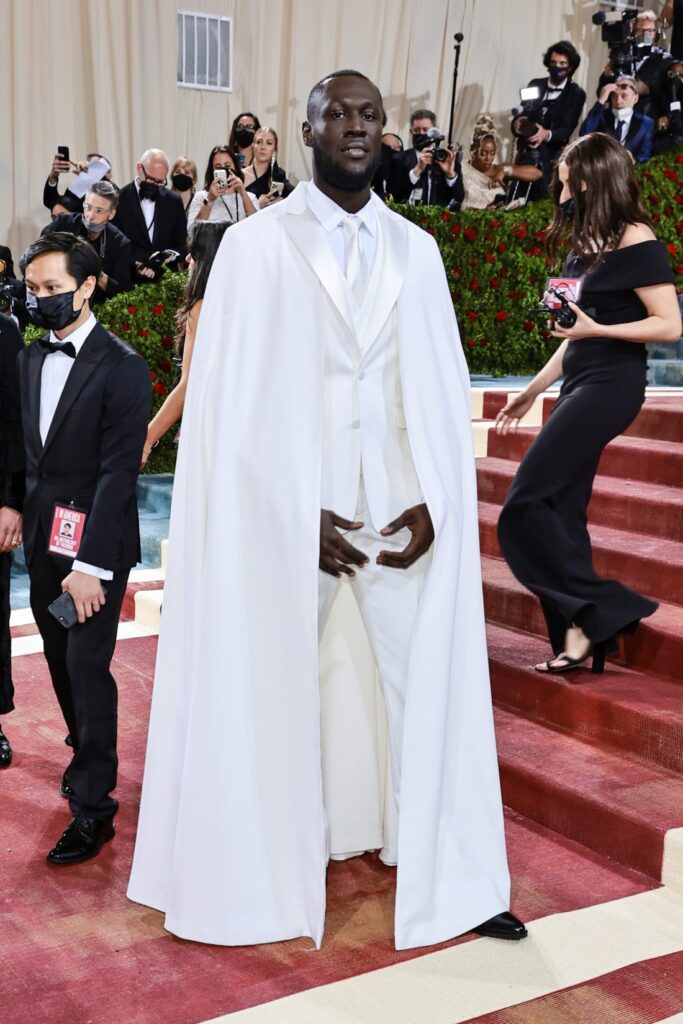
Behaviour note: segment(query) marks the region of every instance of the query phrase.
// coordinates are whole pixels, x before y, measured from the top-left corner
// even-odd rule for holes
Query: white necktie
[[[346,265],[346,278],[359,306],[361,305],[367,282],[367,277],[365,265],[359,242],[359,233],[362,223],[360,219],[353,217],[345,217],[342,223],[348,237]]]

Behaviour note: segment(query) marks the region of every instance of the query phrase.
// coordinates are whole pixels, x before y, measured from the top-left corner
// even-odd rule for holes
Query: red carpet
[[[489,432],[488,457],[478,460],[481,546],[492,677],[504,797],[509,806],[555,830],[629,866],[660,879],[664,836],[668,829],[683,826],[683,488],[683,398],[654,397],[647,402],[626,436],[614,440],[603,454],[588,516],[596,568],[603,575],[616,578],[661,601],[660,609],[623,643],[619,664],[610,663],[604,676],[593,677],[587,669],[561,677],[544,677],[530,668],[550,655],[539,602],[515,581],[500,555],[496,535],[497,518],[520,459],[539,429],[527,427],[505,437]],[[506,401],[505,392],[486,394],[483,415],[490,420]],[[544,419],[549,413],[555,398],[544,399]]]
[[[40,654],[14,659],[18,710],[5,721],[16,752],[13,766],[0,774],[2,913],[0,937],[0,1003],[4,1019],[16,1024],[189,1024],[407,959],[415,953],[395,953],[392,942],[394,873],[373,856],[330,865],[327,928],[322,952],[314,953],[308,940],[235,950],[183,942],[163,932],[161,915],[130,903],[125,897],[139,793],[156,640],[140,639],[119,642],[114,666],[120,687],[120,781],[117,793],[121,803],[116,836],[95,861],[69,869],[49,868],[43,857],[68,821],[68,812],[58,793],[59,778],[67,760],[63,729]],[[651,888],[654,881],[607,860],[510,812],[507,827],[516,911],[528,919],[611,900]]]

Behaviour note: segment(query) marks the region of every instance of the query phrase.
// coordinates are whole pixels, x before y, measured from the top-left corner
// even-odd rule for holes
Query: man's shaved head
[[[307,117],[309,121],[314,117],[319,103],[324,94],[326,83],[333,79],[345,77],[354,77],[368,82],[378,93],[382,110],[384,110],[382,97],[378,88],[367,76],[356,70],[350,69],[342,69],[329,74],[317,82],[313,87],[310,92],[307,103]]]

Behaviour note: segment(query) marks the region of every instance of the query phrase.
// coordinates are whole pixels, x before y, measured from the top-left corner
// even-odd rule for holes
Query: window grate
[[[232,56],[233,34],[232,18],[182,11],[177,11],[177,85],[181,87],[221,91],[232,91]]]

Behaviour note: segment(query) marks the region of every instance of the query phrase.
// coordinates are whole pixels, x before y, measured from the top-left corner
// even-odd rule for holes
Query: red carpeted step
[[[584,668],[564,675],[550,675],[534,671],[533,666],[548,659],[548,644],[534,637],[489,624],[487,630],[489,657],[493,695],[497,705],[535,721],[569,733],[580,739],[635,755],[656,766],[683,774],[683,695],[680,682],[650,674],[646,676],[609,663],[603,675],[595,676]]]
[[[610,526],[614,528],[683,542],[683,487],[674,487],[604,476],[596,478],[589,510],[589,522]],[[479,497],[483,501],[501,505],[505,499],[517,469],[517,464],[507,459],[491,458],[477,459],[477,474]]]
[[[581,741],[501,709],[495,710],[496,732],[504,802],[515,810],[596,851],[655,878],[661,877],[664,836],[667,830],[683,826],[683,779],[674,773],[636,761]]]
[[[128,583],[126,590],[120,616],[120,620],[135,620],[135,595],[140,591],[154,590],[163,589],[164,584],[162,579],[153,581],[139,582]]]
[[[621,659],[627,667],[683,681],[683,611],[681,607],[662,602],[655,615],[643,621],[634,635],[623,638]],[[487,621],[547,638],[545,623],[538,600],[515,579],[504,561],[484,555],[482,559],[485,610]]]
[[[651,438],[679,443],[683,443],[683,396],[680,397],[648,399],[632,425],[627,429],[626,434],[630,436],[644,438]]]
[[[637,533],[629,533],[603,526],[591,525],[590,532],[593,548],[594,565],[597,573],[606,578],[613,578],[658,600],[665,600],[672,604],[683,605],[683,545],[674,541],[650,537]],[[479,502],[479,529],[482,554],[501,558],[496,529],[501,506],[484,502]]]

